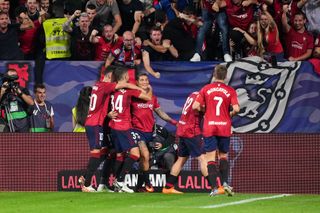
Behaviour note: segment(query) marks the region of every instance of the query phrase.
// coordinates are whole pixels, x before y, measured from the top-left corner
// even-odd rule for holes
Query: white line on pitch
[[[200,208],[218,208],[228,206],[238,205],[248,203],[262,200],[266,200],[280,198],[284,197],[291,196],[291,194],[281,194],[279,195],[270,196],[266,197],[254,198],[242,200],[228,203],[219,204],[213,205],[203,206],[197,207]]]

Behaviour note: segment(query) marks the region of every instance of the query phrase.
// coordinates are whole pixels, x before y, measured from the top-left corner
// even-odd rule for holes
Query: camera
[[[156,144],[156,142],[154,141],[152,141],[148,143],[149,147],[151,148],[155,148]]]
[[[2,82],[4,82],[2,83],[7,82],[7,84],[2,86],[6,88],[9,90],[14,90],[18,88],[19,87],[19,83],[15,81],[18,79],[18,75],[17,77],[16,75],[10,76],[6,74],[6,76],[5,74],[2,78]]]

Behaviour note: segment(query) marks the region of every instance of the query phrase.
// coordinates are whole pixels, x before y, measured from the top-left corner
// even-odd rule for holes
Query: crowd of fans
[[[289,60],[294,61],[312,59],[311,62],[319,63],[320,45],[319,39],[320,27],[320,2],[316,0],[209,0],[194,1],[186,0],[71,0],[0,0],[0,60],[35,60],[36,64],[35,69],[37,83],[43,83],[41,78],[45,60],[51,59],[68,60],[89,60],[106,61],[106,67],[112,63],[119,62],[126,65],[136,65],[142,62],[148,72],[156,78],[160,78],[160,73],[152,69],[150,62],[172,60],[182,61],[221,60],[229,62],[243,57],[257,55],[262,57],[266,55],[272,55],[279,61]]]
[[[160,78],[160,73],[152,68],[151,61],[182,61],[223,60],[227,62],[249,56],[258,56],[276,59],[276,61],[294,61],[309,60],[314,66],[317,71],[320,67],[320,0],[208,0],[194,1],[188,0],[88,0],[18,0],[14,1],[0,0],[0,60],[35,60],[35,80],[37,85],[42,84],[42,76],[45,60],[90,60],[103,61],[106,68],[113,64],[120,64],[132,68],[143,62],[145,70],[155,78]],[[45,106],[49,105],[39,99],[35,115],[39,116],[40,108],[44,106],[41,128],[53,129],[48,119],[54,114]],[[22,106],[34,104],[28,104],[31,97],[27,92],[22,92],[9,83],[14,80],[8,79],[10,92],[18,97],[21,92],[27,96],[21,96]],[[45,88],[41,87],[35,90],[41,96],[45,96]],[[135,69],[128,72],[135,85]],[[84,118],[73,123],[82,126]],[[1,90],[8,91],[5,84]]]

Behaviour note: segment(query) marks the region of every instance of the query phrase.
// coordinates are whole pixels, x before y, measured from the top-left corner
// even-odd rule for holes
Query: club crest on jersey
[[[117,90],[123,94],[127,92],[126,91],[125,89],[124,89]]]
[[[299,62],[289,62],[278,63],[277,67],[272,67],[272,65],[258,57],[248,57],[228,65],[227,84],[231,86],[236,90],[240,107],[240,111],[233,121],[233,131],[238,133],[251,132],[260,132],[258,133],[271,132],[279,124],[284,114],[288,100],[296,75],[301,63]]]
[[[121,50],[118,48],[114,50],[114,54],[117,55],[119,54]]]

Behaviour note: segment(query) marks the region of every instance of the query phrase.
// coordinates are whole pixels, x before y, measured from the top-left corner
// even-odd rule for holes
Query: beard
[[[296,31],[303,29],[302,28],[304,27],[300,25],[296,25],[295,23],[294,28]]]
[[[1,30],[4,30],[8,28],[8,23],[6,24],[1,24],[0,27]]]

